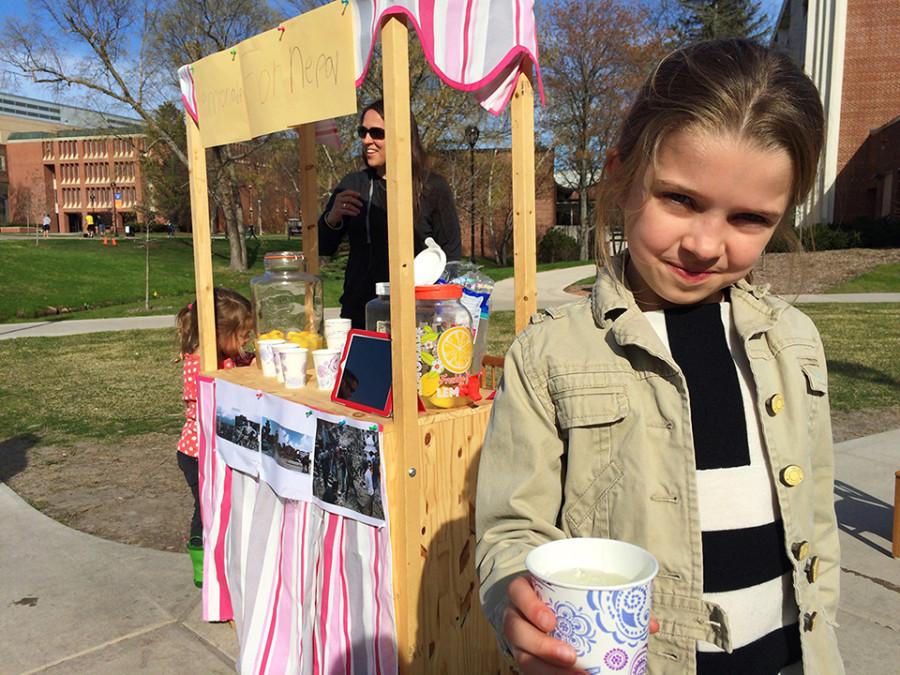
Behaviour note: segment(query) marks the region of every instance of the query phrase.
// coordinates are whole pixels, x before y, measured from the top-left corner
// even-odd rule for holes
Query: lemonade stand
[[[201,334],[200,463],[205,546],[203,613],[207,621],[234,620],[240,648],[238,671],[244,673],[499,673],[507,670],[479,604],[474,561],[474,500],[478,457],[492,404],[484,399],[461,407],[418,410],[419,370],[440,359],[448,376],[428,377],[429,392],[459,396],[466,350],[459,323],[431,336],[418,329],[414,286],[407,23],[414,25],[431,64],[447,84],[471,91],[495,113],[511,101],[516,309],[516,328],[521,329],[535,308],[534,157],[532,81],[536,50],[532,2],[484,3],[481,9],[446,10],[449,4],[426,0],[416,3],[342,2],[338,0],[180,70],[187,115],[196,284]],[[205,149],[289,128],[298,129],[303,248],[308,273],[318,272],[315,122],[356,112],[355,88],[365,75],[372,46],[380,32],[386,129],[391,302],[390,306],[393,418],[347,409],[313,386],[288,391],[253,367],[217,372],[212,299],[212,277]],[[446,37],[457,32],[462,40],[451,47]],[[355,494],[373,484],[376,495]],[[450,53],[463,43],[465,56]]]

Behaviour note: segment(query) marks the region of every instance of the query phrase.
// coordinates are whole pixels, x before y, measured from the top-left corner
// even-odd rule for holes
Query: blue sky
[[[53,89],[44,85],[37,85],[22,77],[10,78],[7,74],[0,82],[0,89],[14,93],[39,99],[56,101],[59,97],[54,93]],[[27,14],[28,0],[0,0],[0,21],[11,16],[16,16],[24,18]],[[769,16],[770,21],[774,22],[781,7],[783,0],[761,0],[761,9]],[[73,105],[85,107],[93,107],[77,101],[67,100]],[[127,113],[128,112],[116,110],[115,112]],[[534,0],[538,3],[542,0]]]

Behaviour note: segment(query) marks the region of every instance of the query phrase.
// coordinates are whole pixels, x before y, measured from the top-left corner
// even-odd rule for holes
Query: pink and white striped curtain
[[[417,33],[426,58],[434,71],[448,86],[472,93],[484,108],[496,115],[503,110],[512,96],[518,76],[527,62],[535,63],[537,85],[543,103],[543,91],[540,77],[533,0],[351,0],[350,5],[355,13],[356,65],[357,87],[361,84],[367,72],[382,19],[393,14],[403,14],[409,18]]]
[[[391,554],[388,527],[377,528],[325,511],[311,503],[282,499],[265,483],[227,467],[215,451],[215,382],[201,377],[199,406],[201,507],[204,526],[204,551],[203,618],[208,621],[235,620],[240,648],[237,670],[242,674],[389,675],[398,672],[391,573]]]

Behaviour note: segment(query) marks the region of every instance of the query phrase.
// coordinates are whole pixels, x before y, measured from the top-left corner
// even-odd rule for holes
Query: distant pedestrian
[[[95,233],[95,227],[94,218],[92,214],[87,214],[85,218],[87,233],[89,238],[93,238]]]
[[[105,228],[106,230],[105,222],[99,217],[98,216],[95,220],[99,229],[99,232],[102,237],[105,233]]]
[[[363,512],[369,516],[373,515],[373,510],[375,495],[375,489],[373,467],[371,461],[367,461],[365,465],[365,470],[363,475],[366,495],[363,507]]]
[[[174,224],[169,219],[166,223],[167,238],[174,238],[175,228]]]
[[[49,214],[45,213],[42,221],[42,225],[43,237],[47,238],[49,236],[51,224],[51,220]]]
[[[252,238],[258,240],[258,238],[255,232],[255,227],[251,224],[247,226],[246,230],[248,239]]]
[[[199,499],[199,468],[198,464],[199,446],[199,435],[197,411],[198,403],[198,378],[200,370],[198,313],[193,301],[179,312],[176,319],[176,325],[183,361],[183,397],[186,419],[177,448],[178,464],[194,497],[194,509],[187,548],[193,564],[194,584],[198,587],[202,587],[203,567],[203,532]],[[245,352],[243,348],[250,336],[253,324],[251,304],[245,297],[229,289],[215,288],[214,295],[217,354],[217,362],[220,369],[246,365],[253,357]]]

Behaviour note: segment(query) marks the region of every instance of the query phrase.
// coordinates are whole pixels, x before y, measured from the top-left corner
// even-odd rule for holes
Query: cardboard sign
[[[284,22],[279,27],[252,37],[229,49],[201,59],[192,65],[198,115],[198,127],[204,148],[242,141],[302,124],[355,113],[356,109],[352,12],[345,9],[340,0],[331,3]]]

